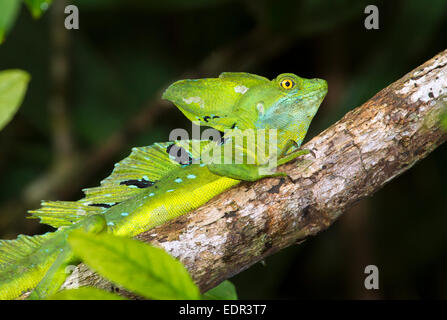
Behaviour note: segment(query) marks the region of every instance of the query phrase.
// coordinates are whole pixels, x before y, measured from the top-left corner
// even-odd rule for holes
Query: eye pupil
[[[293,86],[293,82],[290,80],[283,80],[281,84],[283,88],[288,89],[292,88]]]

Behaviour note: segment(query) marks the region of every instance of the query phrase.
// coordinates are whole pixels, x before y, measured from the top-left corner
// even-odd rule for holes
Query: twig
[[[69,69],[69,59],[68,55],[70,38],[68,30],[62,27],[64,23],[64,8],[67,3],[65,0],[61,0],[54,3],[51,9],[51,40],[52,52],[50,68],[51,86],[51,93],[49,101],[49,111],[53,128],[53,150],[55,165],[57,166],[59,162],[69,161],[73,153],[73,145],[72,136],[70,128],[70,121],[67,104],[67,89]]]

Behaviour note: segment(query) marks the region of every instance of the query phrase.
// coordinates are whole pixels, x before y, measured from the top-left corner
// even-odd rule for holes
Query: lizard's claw
[[[281,158],[278,161],[278,165],[281,165],[289,162],[293,160],[302,155],[305,155],[310,153],[312,152],[308,149],[301,149],[303,150],[298,150],[285,155]]]
[[[290,177],[286,172],[279,172],[275,173],[269,176],[270,177],[287,177],[291,178]]]

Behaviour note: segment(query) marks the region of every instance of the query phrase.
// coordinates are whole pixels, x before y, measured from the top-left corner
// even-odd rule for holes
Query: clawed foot
[[[314,154],[313,153],[311,150],[307,149],[301,149],[303,150],[298,150],[287,154],[278,160],[278,165],[281,165],[289,162],[293,160],[302,155],[305,155],[310,153]]]

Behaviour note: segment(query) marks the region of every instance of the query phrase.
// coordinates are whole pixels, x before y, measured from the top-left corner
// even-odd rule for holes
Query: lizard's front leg
[[[297,150],[285,155],[281,158],[278,161],[278,166],[289,162],[293,160],[302,155],[305,155],[310,153],[310,150],[308,149],[300,149],[302,150]]]
[[[251,164],[210,164],[206,166],[213,173],[217,175],[223,176],[238,180],[247,181],[256,181],[266,177],[282,176],[286,175],[282,173],[265,174],[264,175],[260,169],[263,167]]]
[[[279,155],[278,159],[275,158],[278,156],[271,157],[267,163],[262,165],[256,164],[232,164],[212,163],[207,165],[208,169],[215,174],[232,178],[237,180],[250,181],[256,181],[268,177],[289,176],[283,172],[274,172],[274,169],[279,166],[293,160],[302,155],[310,153],[310,150],[305,149],[297,150],[287,153],[293,146],[298,147],[297,143],[293,140],[289,140]]]

